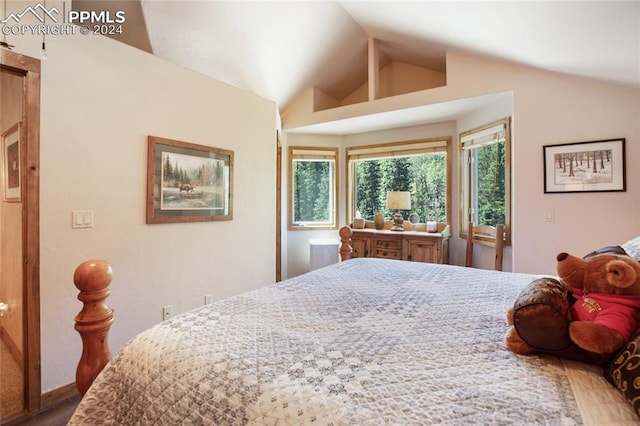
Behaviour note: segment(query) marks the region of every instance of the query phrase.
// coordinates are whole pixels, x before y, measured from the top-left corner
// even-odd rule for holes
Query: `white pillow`
[[[629,256],[634,258],[635,259],[640,261],[640,236],[621,244],[623,245],[620,246],[626,251]]]

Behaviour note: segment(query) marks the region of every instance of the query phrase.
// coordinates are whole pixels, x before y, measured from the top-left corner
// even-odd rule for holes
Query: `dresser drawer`
[[[402,240],[399,238],[390,239],[382,238],[376,238],[375,243],[375,247],[376,251],[385,249],[386,250],[402,250]]]
[[[377,247],[374,254],[376,258],[397,259],[402,259],[402,250],[400,249],[391,249],[379,248]]]
[[[380,258],[393,259],[402,259],[402,235],[398,234],[397,235],[377,236],[374,239],[374,257]]]

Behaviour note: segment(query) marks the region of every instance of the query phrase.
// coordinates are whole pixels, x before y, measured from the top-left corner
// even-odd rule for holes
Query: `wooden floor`
[[[67,424],[79,402],[79,396],[78,396],[53,407],[42,413],[41,413],[34,417],[27,419],[15,421],[7,424],[7,426],[25,425],[32,426],[63,426]]]

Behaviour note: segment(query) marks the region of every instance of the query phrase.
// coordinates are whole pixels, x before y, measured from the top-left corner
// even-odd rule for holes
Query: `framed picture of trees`
[[[148,140],[147,197],[147,224],[162,223],[231,220],[232,214],[233,151],[157,137],[149,135]]]
[[[625,138],[581,142],[543,146],[544,162],[544,193],[591,192],[626,191],[625,160]]]

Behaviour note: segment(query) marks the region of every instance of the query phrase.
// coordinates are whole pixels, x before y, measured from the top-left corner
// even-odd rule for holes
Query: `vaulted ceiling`
[[[640,87],[640,1],[328,1],[170,1],[164,0],[118,1],[73,0],[75,10],[127,10],[127,19],[122,41],[152,53],[169,61],[273,100],[282,111],[303,91],[314,86],[339,99],[367,80],[367,42],[372,37],[379,41],[383,61],[399,61],[444,71],[444,52],[449,48],[463,49],[543,69]]]

